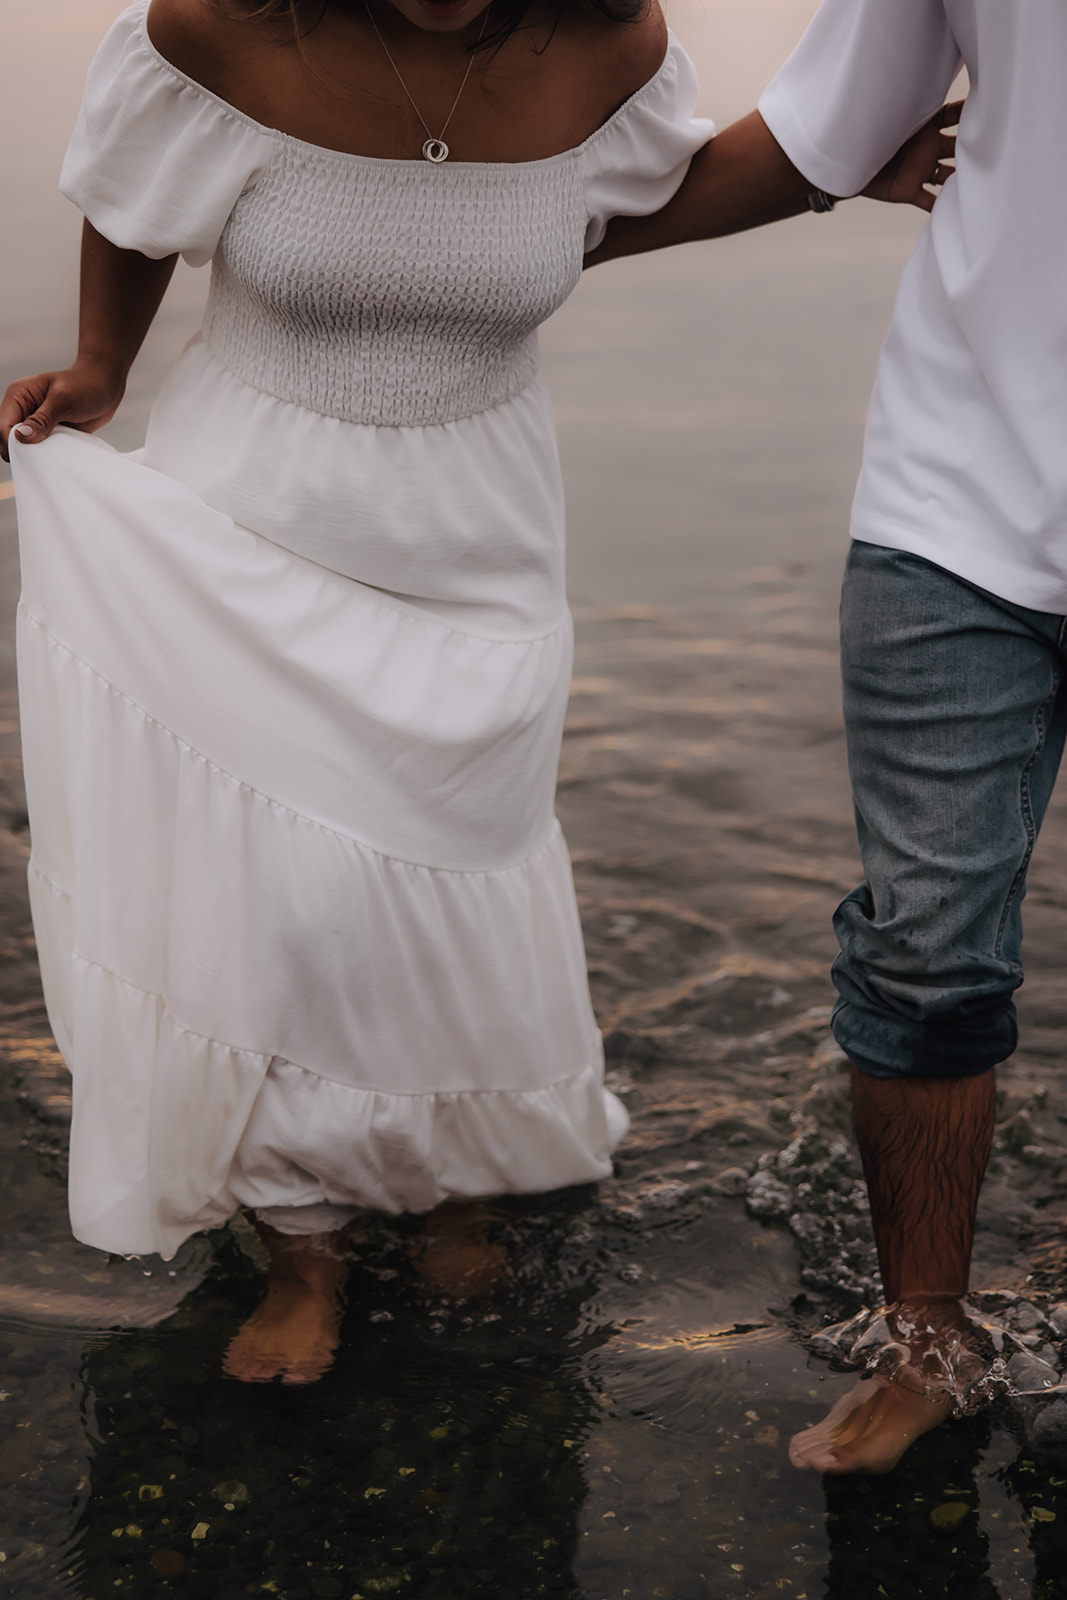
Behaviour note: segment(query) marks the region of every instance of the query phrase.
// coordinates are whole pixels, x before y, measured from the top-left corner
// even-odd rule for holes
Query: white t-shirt
[[[1005,598],[1045,612],[1067,613],[1067,0],[825,0],[800,43],[759,104],[761,113],[792,161],[814,185],[841,196],[856,193],[944,98],[962,58],[972,83],[959,134],[957,175],[947,183],[902,278],[893,321],[879,364],[851,530],[857,539],[914,552]]]

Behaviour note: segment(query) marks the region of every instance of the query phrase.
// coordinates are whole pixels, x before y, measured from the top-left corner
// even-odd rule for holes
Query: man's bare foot
[[[330,1366],[338,1343],[343,1309],[343,1290],[350,1268],[332,1235],[287,1236],[257,1222],[257,1228],[271,1255],[266,1297],[231,1342],[223,1361],[223,1371],[244,1382],[269,1382],[277,1378],[290,1385],[316,1382]]]
[[[952,1411],[952,1401],[947,1395],[932,1400],[904,1385],[881,1376],[861,1380],[839,1400],[822,1422],[795,1435],[789,1445],[789,1458],[794,1466],[831,1474],[879,1474],[891,1471],[915,1439],[942,1423]]]
[[[891,1470],[914,1441],[949,1417],[956,1399],[964,1401],[986,1368],[974,1348],[974,1330],[961,1301],[949,1296],[937,1296],[900,1302],[877,1315],[850,1351],[854,1360],[867,1357],[867,1376],[837,1402],[823,1422],[794,1436],[789,1453],[792,1464],[826,1473],[882,1474]]]
[[[413,1252],[419,1274],[438,1290],[455,1298],[464,1298],[489,1292],[510,1271],[505,1247],[489,1239],[489,1217],[483,1205],[447,1203],[425,1216],[423,1239],[415,1246]]]

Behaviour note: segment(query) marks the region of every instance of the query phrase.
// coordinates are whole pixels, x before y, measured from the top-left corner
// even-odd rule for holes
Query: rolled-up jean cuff
[[[834,1008],[830,1025],[836,1041],[851,1063],[863,1074],[880,1079],[959,1079],[982,1075],[1010,1057],[1016,1047],[1018,1034],[1014,1005],[965,1025],[916,1024],[904,1019],[870,1011],[852,1001],[840,1000]]]

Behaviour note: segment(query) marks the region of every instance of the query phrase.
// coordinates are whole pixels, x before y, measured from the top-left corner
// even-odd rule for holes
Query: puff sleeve
[[[253,186],[270,164],[276,137],[179,72],[153,46],[146,30],[147,0],[139,0],[119,16],[105,37],[89,69],[82,106],[61,173],[60,188],[100,233],[120,248],[136,250],[156,260],[180,252],[192,266],[204,265],[213,255],[224,226],[240,195]]]
[[[665,57],[659,71],[616,112],[582,148],[588,221],[585,242],[586,253],[602,242],[609,220],[616,215],[643,216],[661,209],[680,187],[694,153],[714,136],[714,123],[693,115],[699,88],[695,67],[676,37],[670,32]]]
[[[795,50],[760,99],[759,110],[774,137],[798,169],[816,186],[841,197],[858,193],[915,130],[940,107],[960,64],[960,51],[941,0],[824,0]]]

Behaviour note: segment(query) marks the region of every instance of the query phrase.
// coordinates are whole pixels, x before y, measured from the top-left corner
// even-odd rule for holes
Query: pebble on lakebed
[[[235,1506],[249,1504],[251,1499],[250,1492],[244,1483],[237,1481],[220,1482],[211,1489],[211,1496],[224,1504]]]
[[[150,1564],[159,1576],[170,1578],[175,1577],[183,1573],[185,1568],[185,1558],[180,1552],[167,1548],[155,1550],[150,1559]]]
[[[971,1507],[964,1502],[954,1501],[941,1504],[931,1509],[929,1519],[932,1527],[939,1532],[953,1532],[960,1527],[970,1513]]]
[[[748,1191],[750,1180],[748,1170],[739,1166],[734,1166],[721,1171],[714,1181],[714,1188],[720,1193],[727,1196],[736,1196],[745,1195]]]

